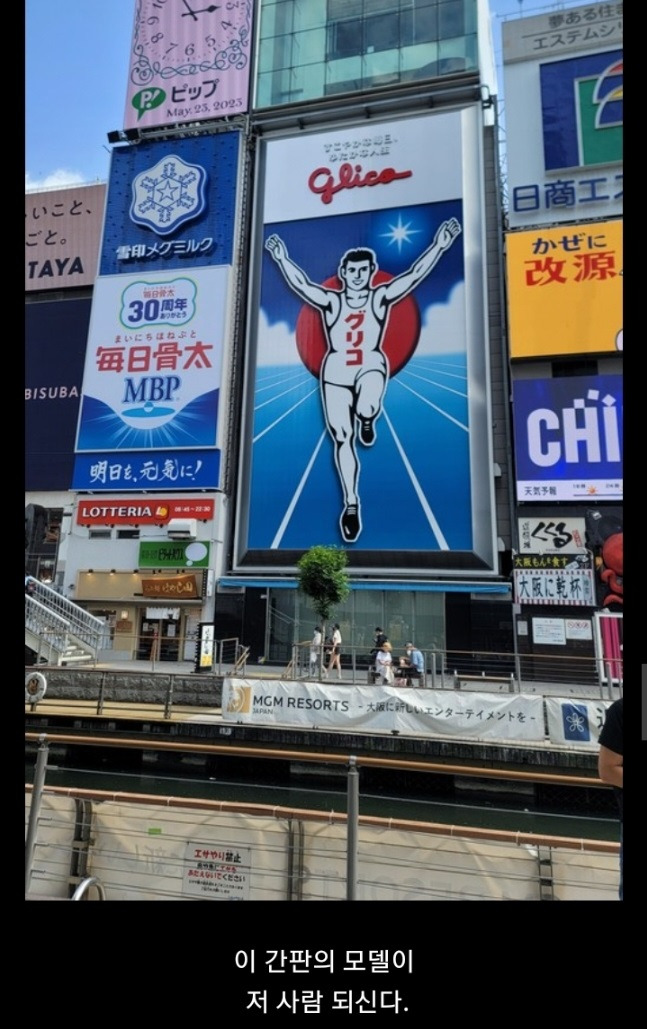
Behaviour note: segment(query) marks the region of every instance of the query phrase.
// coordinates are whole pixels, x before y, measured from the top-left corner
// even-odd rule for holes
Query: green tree
[[[299,589],[312,600],[314,609],[322,622],[322,637],[325,638],[325,626],[336,606],[343,602],[350,592],[349,579],[346,573],[347,556],[344,550],[336,547],[318,545],[310,548],[297,562]]]

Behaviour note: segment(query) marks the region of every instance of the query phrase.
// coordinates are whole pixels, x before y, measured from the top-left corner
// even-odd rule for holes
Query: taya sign
[[[25,194],[25,291],[69,288],[92,285],[96,274],[106,191],[104,184]]]
[[[80,500],[77,509],[77,525],[148,525],[153,524],[164,525],[174,518],[194,518],[207,521],[214,518],[214,500],[178,500],[159,498],[142,500],[112,499],[110,501],[94,498],[90,500]]]

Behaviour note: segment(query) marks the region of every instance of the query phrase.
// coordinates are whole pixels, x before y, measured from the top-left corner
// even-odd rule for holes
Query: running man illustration
[[[321,312],[325,330],[327,352],[320,369],[320,385],[323,410],[327,428],[334,442],[335,461],[343,494],[344,506],[339,522],[343,540],[350,543],[357,540],[362,530],[361,505],[358,488],[360,466],[356,448],[357,426],[361,443],[369,448],[376,440],[375,423],[381,413],[390,371],[382,344],[390,307],[408,295],[428,275],[461,232],[458,219],[452,218],[441,224],[431,245],[406,271],[387,282],[372,287],[373,278],[378,269],[376,254],[371,248],[349,249],[342,255],[338,270],[343,290],[332,289],[313,283],[290,258],[285,244],[276,233],[268,238],[265,245],[280,269],[289,287],[305,302]]]

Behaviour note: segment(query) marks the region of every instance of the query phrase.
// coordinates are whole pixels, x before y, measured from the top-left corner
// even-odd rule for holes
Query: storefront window
[[[353,653],[359,665],[366,661],[373,643],[375,629],[378,625],[384,629],[397,653],[410,638],[424,651],[445,650],[445,595],[441,592],[428,592],[364,590],[352,590],[346,601],[333,611],[327,629],[334,622],[339,622],[342,636],[344,653],[349,659]],[[288,663],[292,656],[292,645],[310,640],[315,626],[320,621],[309,598],[296,590],[277,589],[268,591],[269,596],[266,652],[270,661]]]

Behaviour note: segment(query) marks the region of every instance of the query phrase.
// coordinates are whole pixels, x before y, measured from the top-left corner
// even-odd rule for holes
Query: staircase
[[[105,630],[105,624],[71,601],[33,577],[25,577],[25,643],[36,655],[36,661],[59,666],[77,666],[93,663],[96,659]]]

